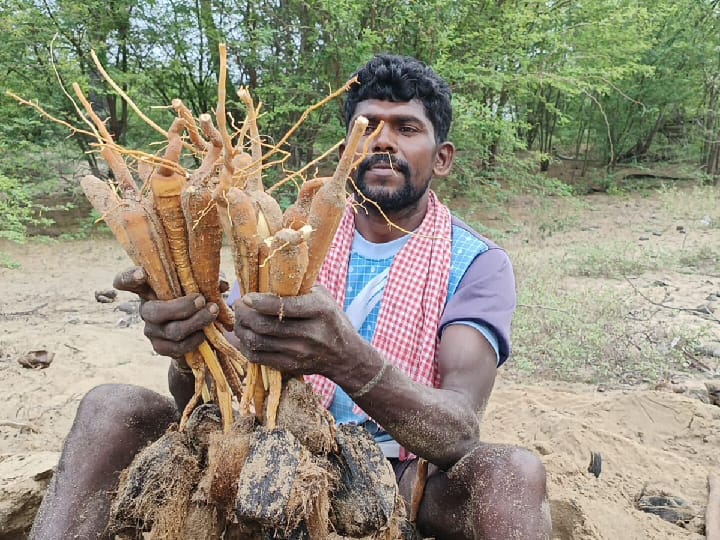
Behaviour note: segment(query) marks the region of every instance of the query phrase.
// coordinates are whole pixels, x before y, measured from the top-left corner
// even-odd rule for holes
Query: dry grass
[[[720,188],[701,186],[682,189],[661,189],[652,191],[581,197],[517,198],[511,201],[506,220],[492,220],[488,229],[499,233],[492,237],[507,249],[515,267],[519,304],[513,327],[513,354],[506,371],[516,377],[539,376],[574,381],[616,383],[653,382],[717,368],[717,359],[705,357],[700,351],[703,344],[720,342],[720,299],[714,301],[713,293],[720,295]],[[483,219],[473,216],[475,224]]]

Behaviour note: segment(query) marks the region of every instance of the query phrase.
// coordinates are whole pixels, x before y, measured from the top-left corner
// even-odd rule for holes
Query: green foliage
[[[16,180],[0,174],[0,239],[22,242],[25,237],[27,225],[35,221],[33,209],[33,203],[27,190]]]
[[[38,102],[55,117],[82,128],[74,106],[63,91],[76,81],[88,92],[93,105],[123,145],[146,148],[159,138],[103,81],[89,54],[93,48],[110,74],[155,122],[168,126],[172,117],[167,105],[178,96],[197,114],[214,110],[220,41],[229,47],[229,112],[243,114],[234,92],[245,85],[263,102],[261,129],[270,142],[277,141],[311,105],[344,83],[354,70],[377,51],[413,55],[433,66],[453,86],[455,118],[451,136],[457,147],[456,185],[460,191],[479,197],[500,197],[504,191],[562,192],[563,187],[539,174],[555,153],[596,161],[600,166],[660,159],[696,162],[712,154],[711,141],[720,139],[719,91],[720,8],[714,0],[597,0],[593,2],[402,1],[288,0],[279,5],[271,0],[212,0],[157,2],[148,0],[86,1],[7,0],[0,9],[0,68],[4,75],[0,88],[0,148],[14,148],[11,158],[0,156],[0,172],[34,187],[45,174],[32,164],[46,155],[32,150],[57,146],[69,132],[3,95],[6,88]],[[311,114],[284,149],[291,155],[286,166],[297,169],[344,135],[339,100]],[[102,174],[88,140],[77,134],[63,146],[86,158],[93,173]],[[16,170],[24,157],[30,170]]]
[[[8,254],[0,250],[0,268],[11,269],[11,270],[20,268],[22,266],[16,261]]]

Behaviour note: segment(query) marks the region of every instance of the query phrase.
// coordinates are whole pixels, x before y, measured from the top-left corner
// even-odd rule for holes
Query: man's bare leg
[[[139,450],[162,435],[168,426],[179,417],[173,401],[147,389],[128,385],[102,385],[91,390],[81,401],[74,423],[64,444],[58,467],[38,512],[29,539],[34,540],[55,540],[108,538],[104,534],[108,520],[111,495],[116,488],[120,471],[127,467]]]
[[[546,490],[546,477],[544,467],[539,459],[532,453],[520,448],[502,445],[482,444],[462,459],[446,473],[431,466],[417,521],[419,531],[425,536],[440,540],[503,539],[544,540],[550,538],[552,528]],[[415,478],[416,463],[405,471],[400,481],[400,490],[407,501]]]

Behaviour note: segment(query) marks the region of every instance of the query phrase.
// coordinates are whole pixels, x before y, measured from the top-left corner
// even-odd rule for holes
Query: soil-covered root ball
[[[255,524],[266,533],[271,532],[276,538],[309,538],[313,540],[327,538],[330,490],[335,486],[336,479],[326,460],[313,457],[290,432],[278,429],[270,430],[259,428],[254,433],[249,455],[238,479],[236,514],[238,521],[248,525]]]
[[[326,456],[330,451],[336,451],[335,431],[334,420],[326,408],[322,406],[317,396],[312,390],[310,386],[298,379],[292,378],[286,382],[283,387],[278,410],[277,426],[290,432],[297,438],[301,445],[314,454]]]
[[[339,454],[330,456],[341,482],[331,498],[331,518],[333,527],[338,534],[355,538],[360,538],[382,532],[395,527],[399,519],[403,517],[404,507],[401,502],[393,469],[374,440],[366,430],[360,426],[344,425],[337,429],[337,439],[339,446]]]
[[[186,434],[173,431],[169,431],[155,442],[147,447],[138,454],[128,468],[121,474],[117,494],[112,504],[108,532],[113,533],[142,530],[151,532],[150,538],[175,539],[184,538],[184,527],[192,492],[200,476],[198,457],[188,448]]]

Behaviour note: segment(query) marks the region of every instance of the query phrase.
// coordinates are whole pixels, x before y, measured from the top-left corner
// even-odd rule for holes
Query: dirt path
[[[519,444],[540,453],[547,468],[557,538],[645,539],[700,538],[696,533],[635,509],[635,501],[646,484],[665,486],[669,491],[686,499],[699,515],[704,512],[707,473],[720,470],[720,407],[704,403],[691,395],[652,390],[647,386],[610,385],[608,390],[592,385],[538,381],[530,384],[531,378],[512,369],[502,370],[482,429],[487,440]],[[142,327],[133,316],[117,310],[118,305],[134,298],[122,292],[115,303],[101,304],[94,299],[94,290],[110,288],[114,274],[129,263],[113,240],[96,240],[58,243],[1,244],[0,249],[22,265],[18,270],[0,269],[0,369],[5,390],[0,409],[0,457],[60,450],[81,397],[92,387],[106,383],[138,384],[165,393],[167,360],[153,355],[142,333]],[[51,367],[43,370],[24,369],[16,359],[29,350],[45,349],[55,354]],[[636,236],[627,208],[619,207],[612,216],[606,214],[592,226],[620,227]],[[688,274],[668,274],[652,268],[642,275],[643,283],[663,279],[683,280]],[[604,462],[599,479],[587,472],[591,452],[599,452]],[[556,231],[552,238],[543,240],[548,251],[566,245],[565,231]],[[527,244],[519,236],[510,242],[520,261],[534,257],[518,247]],[[720,279],[712,277],[708,287],[720,291]],[[627,295],[633,291],[627,284],[613,282]],[[585,287],[588,283],[579,278],[567,286]],[[585,208],[582,220],[594,214]],[[574,234],[586,234],[573,224]],[[692,280],[685,287],[697,290]]]

